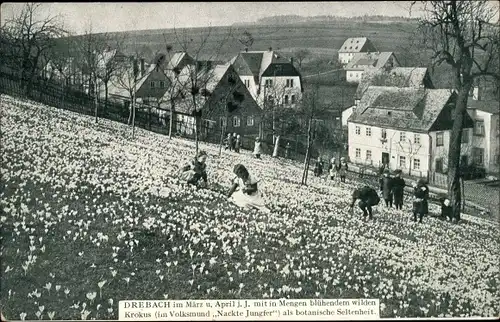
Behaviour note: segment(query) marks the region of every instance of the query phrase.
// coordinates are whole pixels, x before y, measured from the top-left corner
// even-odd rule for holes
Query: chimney
[[[145,73],[145,62],[144,58],[141,58],[140,61],[140,72],[141,78]]]
[[[290,59],[290,63],[293,65],[294,64],[294,60],[292,56]]]
[[[272,51],[272,47],[270,47],[267,49],[271,52]]]
[[[248,52],[248,47],[245,47],[245,52]]]

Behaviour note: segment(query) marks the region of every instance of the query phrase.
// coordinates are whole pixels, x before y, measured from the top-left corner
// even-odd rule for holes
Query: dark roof
[[[395,56],[393,56],[393,52],[382,52],[366,53],[362,53],[356,53],[350,62],[346,65],[345,70],[364,70],[371,67],[382,68],[388,64],[392,56],[395,60]]]
[[[238,74],[241,76],[254,76],[253,72],[252,71],[244,58],[243,58],[240,53],[233,61],[233,66]]]
[[[486,112],[492,114],[499,114],[500,112],[500,102],[498,101],[490,101],[474,100],[470,98],[468,100],[468,108],[471,109],[475,109]]]
[[[447,89],[403,88],[392,87],[370,86],[366,91],[360,101],[355,110],[349,119],[350,122],[388,128],[401,129],[416,132],[429,132],[443,110],[453,105],[456,94]]]
[[[300,76],[300,74],[297,70],[293,65],[292,63],[288,62],[284,63],[273,63],[269,65],[262,75],[262,77],[268,77],[277,76],[275,77],[284,76]]]
[[[247,65],[254,76],[259,76],[263,55],[263,53],[248,53],[244,52],[246,53],[241,53],[241,57],[244,59],[247,64]]]

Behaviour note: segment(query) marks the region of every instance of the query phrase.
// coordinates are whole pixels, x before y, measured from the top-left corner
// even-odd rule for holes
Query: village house
[[[348,153],[350,161],[357,164],[376,166],[387,164],[390,169],[401,169],[404,173],[425,178],[433,171],[440,172],[446,172],[446,159],[448,152],[450,133],[453,121],[452,114],[457,97],[456,92],[446,89],[432,89],[412,87],[397,87],[369,86],[364,93],[348,121]],[[464,128],[472,128],[474,123],[468,115],[464,121]]]
[[[342,125],[347,127],[347,121],[354,109],[369,86],[385,86],[403,88],[409,87],[418,88],[424,88],[433,89],[434,87],[427,68],[413,67],[395,67],[391,68],[386,68],[372,69],[365,71],[357,88],[354,98],[354,105],[342,111]]]
[[[487,174],[494,174],[498,175],[500,166],[500,104],[498,87],[494,86],[486,86],[479,81],[477,79],[468,100],[468,112],[474,121],[474,129],[462,132],[462,141],[468,142],[471,149],[471,159],[463,158],[463,164],[471,164],[477,167],[484,168]]]
[[[191,87],[189,77],[193,77],[187,69],[193,68],[188,65],[180,73],[179,87],[182,95],[174,97],[176,131],[190,135],[194,134],[196,113],[201,113],[201,135],[220,135],[221,131],[235,133],[242,135],[253,135],[258,134],[260,121],[261,109],[231,64],[224,64],[200,70],[197,76],[197,83],[202,87],[195,106],[190,93]],[[159,107],[170,110],[170,97],[165,97]],[[168,91],[165,96],[171,95],[172,91]]]
[[[354,38],[348,38],[343,44],[338,51],[338,59],[341,64],[345,66],[354,58],[355,54],[359,53],[363,53],[376,52],[378,51],[369,39],[365,37],[356,37]]]
[[[293,59],[287,60],[280,54],[274,51],[271,48],[267,51],[246,51],[240,53],[230,61],[230,62],[251,94],[262,108],[267,108],[278,105],[288,107],[292,107],[301,100],[303,91],[302,79],[300,74],[293,64]]]
[[[366,70],[371,70],[383,68],[390,68],[401,66],[393,52],[371,52],[369,53],[356,53],[353,57],[351,61],[345,66],[346,77],[346,81],[352,83],[358,83],[361,81],[363,74]]]

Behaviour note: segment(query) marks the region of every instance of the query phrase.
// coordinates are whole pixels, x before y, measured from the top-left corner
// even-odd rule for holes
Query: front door
[[[389,153],[383,152],[382,153],[382,164],[387,165],[389,164]]]

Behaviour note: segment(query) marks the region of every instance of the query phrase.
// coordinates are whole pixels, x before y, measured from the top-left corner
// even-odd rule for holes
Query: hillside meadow
[[[299,163],[263,156],[262,160],[253,159],[249,150],[239,154],[224,151],[219,158],[217,145],[200,144],[208,153],[209,188],[197,190],[178,181],[177,174],[180,166],[193,156],[194,143],[137,129],[135,138],[131,138],[131,129],[126,125],[102,119],[96,124],[92,117],[2,95],[1,214],[1,308],[6,319],[117,319],[118,300],[186,299],[379,298],[381,317],[432,317],[499,316],[498,260],[500,245],[497,225],[471,218],[456,226],[429,216],[421,225],[410,220],[410,200],[405,200],[403,211],[376,206],[374,221],[364,221],[358,208],[354,213],[348,211],[351,193],[358,184],[351,178],[343,185],[309,175],[309,186],[299,185],[302,168]],[[238,208],[222,194],[229,188],[234,164],[243,163],[261,180],[259,186],[271,211],[270,215]]]

